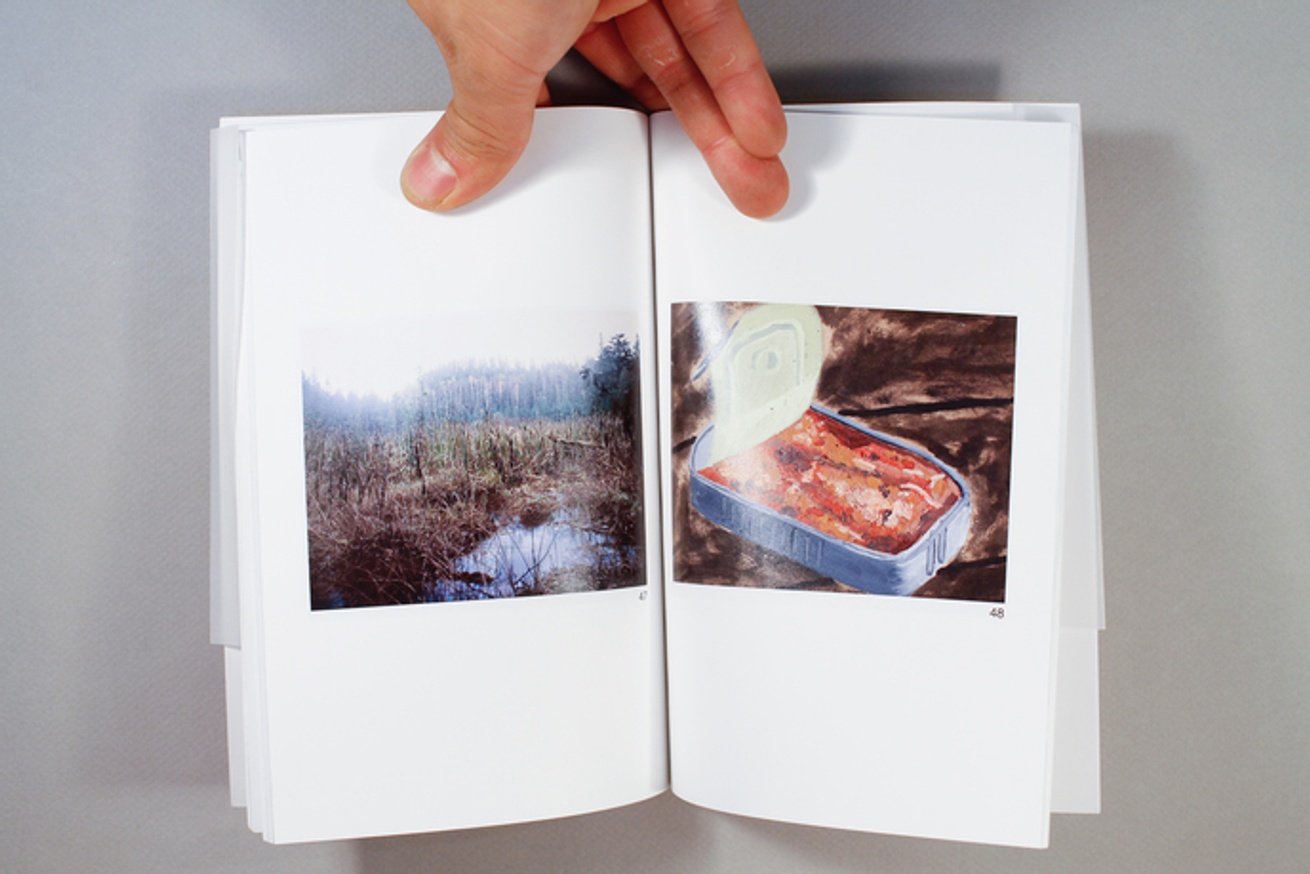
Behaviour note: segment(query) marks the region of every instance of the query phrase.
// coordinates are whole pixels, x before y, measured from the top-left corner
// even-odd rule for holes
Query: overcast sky
[[[618,332],[635,337],[635,315],[630,312],[524,312],[508,318],[502,312],[490,317],[456,312],[436,323],[400,322],[369,322],[346,325],[317,325],[305,328],[301,340],[302,370],[325,388],[342,393],[371,394],[384,399],[415,384],[419,375],[446,363],[477,360],[498,360],[522,364],[566,363],[579,364],[597,354],[602,344]]]

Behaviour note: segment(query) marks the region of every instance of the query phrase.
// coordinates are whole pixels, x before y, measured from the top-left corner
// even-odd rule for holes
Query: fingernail
[[[408,198],[418,205],[429,209],[439,207],[441,203],[455,188],[457,180],[454,170],[429,142],[425,141],[418,146],[408,159],[402,178]]]

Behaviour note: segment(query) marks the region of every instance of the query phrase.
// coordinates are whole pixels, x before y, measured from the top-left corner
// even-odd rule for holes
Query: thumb
[[[465,85],[455,78],[452,71],[453,98],[436,126],[418,145],[407,160],[401,176],[402,191],[410,202],[423,209],[445,211],[462,206],[483,195],[501,181],[519,159],[529,140],[532,127],[534,106],[544,91],[544,83],[519,76],[517,82],[492,85],[484,80],[474,85]]]

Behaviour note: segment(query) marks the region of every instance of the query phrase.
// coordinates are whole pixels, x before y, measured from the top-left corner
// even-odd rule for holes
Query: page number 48
[[[1004,607],[993,607],[988,614],[991,617],[997,619],[1003,619],[1005,616],[1005,611]]]

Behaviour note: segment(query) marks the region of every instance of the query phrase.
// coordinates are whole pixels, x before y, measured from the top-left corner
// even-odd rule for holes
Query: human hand
[[[787,200],[788,179],[778,155],[787,137],[781,104],[736,0],[409,0],[411,7],[432,32],[448,65],[454,95],[443,117],[410,156],[401,175],[402,191],[415,206],[442,211],[462,206],[494,188],[516,162],[529,141],[534,106],[546,102],[545,75],[572,47],[649,109],[671,109],[706,160],[713,175],[737,209],[748,216],[764,218],[779,211]]]

